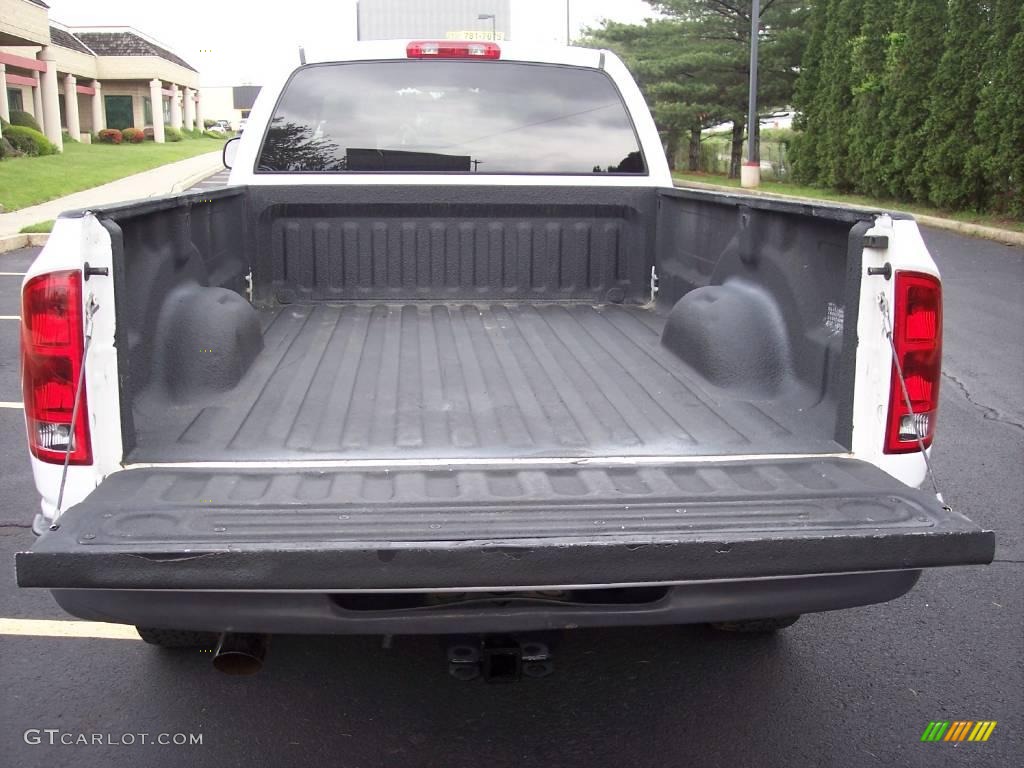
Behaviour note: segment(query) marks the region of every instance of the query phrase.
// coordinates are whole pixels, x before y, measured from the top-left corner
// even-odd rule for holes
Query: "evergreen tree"
[[[683,140],[689,140],[696,132],[698,159],[701,130],[724,120],[717,105],[718,84],[708,74],[709,67],[715,63],[715,53],[712,46],[698,38],[696,34],[683,23],[669,20],[650,20],[644,25],[632,25],[606,21],[601,28],[587,30],[581,42],[589,46],[613,49],[623,58],[644,94],[663,140],[669,164],[673,169],[677,151]],[[690,44],[680,46],[680,39],[690,39]]]
[[[662,131],[672,138],[666,142],[670,150],[685,135],[689,141],[693,158],[695,145],[699,152],[700,129],[728,121],[734,122],[731,175],[738,176],[743,143],[748,91],[751,0],[646,0],[667,18],[640,25],[624,25],[606,22],[600,28],[588,30],[583,44],[609,47],[624,57],[638,78]],[[768,0],[762,4],[758,95],[760,110],[766,113],[790,104],[805,40],[806,0]]]
[[[813,106],[821,83],[821,67],[824,56],[825,36],[827,21],[830,11],[830,0],[812,0],[808,24],[809,31],[807,45],[801,61],[799,78],[795,86],[793,103],[797,113],[794,120],[794,128],[801,132],[793,147],[794,174],[798,180],[809,183],[818,183],[821,171],[817,161],[819,144],[822,131],[823,115],[814,110]]]
[[[967,157],[967,175],[984,179],[982,206],[998,212],[1024,217],[1024,99],[1024,4],[1019,0],[996,0],[993,11],[992,34],[987,41],[978,110],[974,122],[976,140]]]
[[[820,171],[819,183],[842,190],[849,190],[853,187],[849,156],[850,140],[850,125],[849,120],[853,97],[852,52],[851,41],[861,27],[861,0],[833,0],[826,26],[824,52],[821,67],[821,77],[812,108],[819,117],[821,134],[818,145],[816,163]]]
[[[942,208],[954,209],[977,208],[982,202],[984,186],[983,176],[972,166],[975,172],[967,173],[967,157],[977,143],[975,120],[982,83],[982,70],[985,64],[985,42],[994,35],[986,9],[989,4],[980,0],[951,0],[942,56],[934,78],[930,84],[929,116],[924,131],[925,144],[924,150],[910,178],[911,191],[916,199],[929,201]]]
[[[798,136],[795,149],[796,175],[802,181],[899,199],[921,201],[952,209],[988,209],[1024,216],[1024,0],[894,0],[812,0],[809,37],[796,90]]]
[[[859,33],[852,41],[851,59],[852,103],[849,118],[849,172],[854,190],[866,194],[876,193],[881,182],[882,174],[877,162],[879,139],[878,131],[883,88],[882,83],[886,51],[892,20],[888,12],[891,4],[886,0],[865,0],[862,12],[863,21]]]
[[[925,125],[928,117],[929,97],[928,85],[934,76],[942,53],[942,41],[944,37],[947,0],[903,0],[897,9],[894,30],[890,33],[882,85],[879,126],[880,131],[876,162],[881,174],[879,192],[904,200],[912,198],[910,180],[925,147]]]

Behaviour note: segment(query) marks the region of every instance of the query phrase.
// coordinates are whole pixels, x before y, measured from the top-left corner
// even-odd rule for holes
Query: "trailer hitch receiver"
[[[464,639],[450,645],[447,650],[448,672],[457,679],[466,681],[481,678],[489,683],[513,682],[525,677],[538,678],[550,675],[553,671],[553,660],[548,644],[535,640],[504,636],[483,636],[478,638]]]

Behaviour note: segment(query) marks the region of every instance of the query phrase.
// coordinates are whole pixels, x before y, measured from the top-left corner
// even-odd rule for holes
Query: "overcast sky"
[[[322,59],[355,37],[355,0],[289,0],[284,5],[210,0],[179,0],[169,3],[147,1],[127,3],[122,0],[48,0],[51,19],[71,26],[96,25],[131,25],[171,48],[200,71],[202,85],[260,84],[271,72],[297,64],[297,46],[303,43],[311,58]],[[512,39],[523,41],[564,41],[565,17],[564,0],[513,0]],[[654,13],[643,0],[571,0],[572,22],[575,32],[604,18],[637,23]]]

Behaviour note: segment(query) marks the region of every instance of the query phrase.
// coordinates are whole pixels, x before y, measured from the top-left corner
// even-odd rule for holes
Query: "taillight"
[[[500,59],[500,48],[495,42],[461,41],[414,41],[407,45],[407,58],[430,59],[436,58],[445,59]]]
[[[919,434],[924,447],[930,446],[934,436],[941,372],[942,311],[941,285],[937,277],[917,272],[897,272],[895,276],[893,339],[906,387],[905,395],[895,363],[892,367],[888,421],[884,449],[886,453],[906,453],[920,450]],[[908,395],[911,408],[906,405]]]
[[[29,446],[32,454],[43,461],[62,464],[69,450],[71,464],[92,464],[92,459],[84,384],[76,417],[72,424],[76,393],[83,363],[84,341],[83,335],[81,274],[78,270],[43,274],[31,279],[23,290],[21,341],[23,396]]]

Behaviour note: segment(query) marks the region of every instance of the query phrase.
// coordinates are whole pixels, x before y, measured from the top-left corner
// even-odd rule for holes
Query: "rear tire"
[[[711,622],[710,626],[720,631],[753,634],[770,634],[793,625],[801,616],[778,617],[727,622]]]
[[[176,630],[156,628],[149,628],[138,626],[136,628],[142,640],[149,644],[165,648],[211,648],[217,643],[217,633],[182,630]]]

